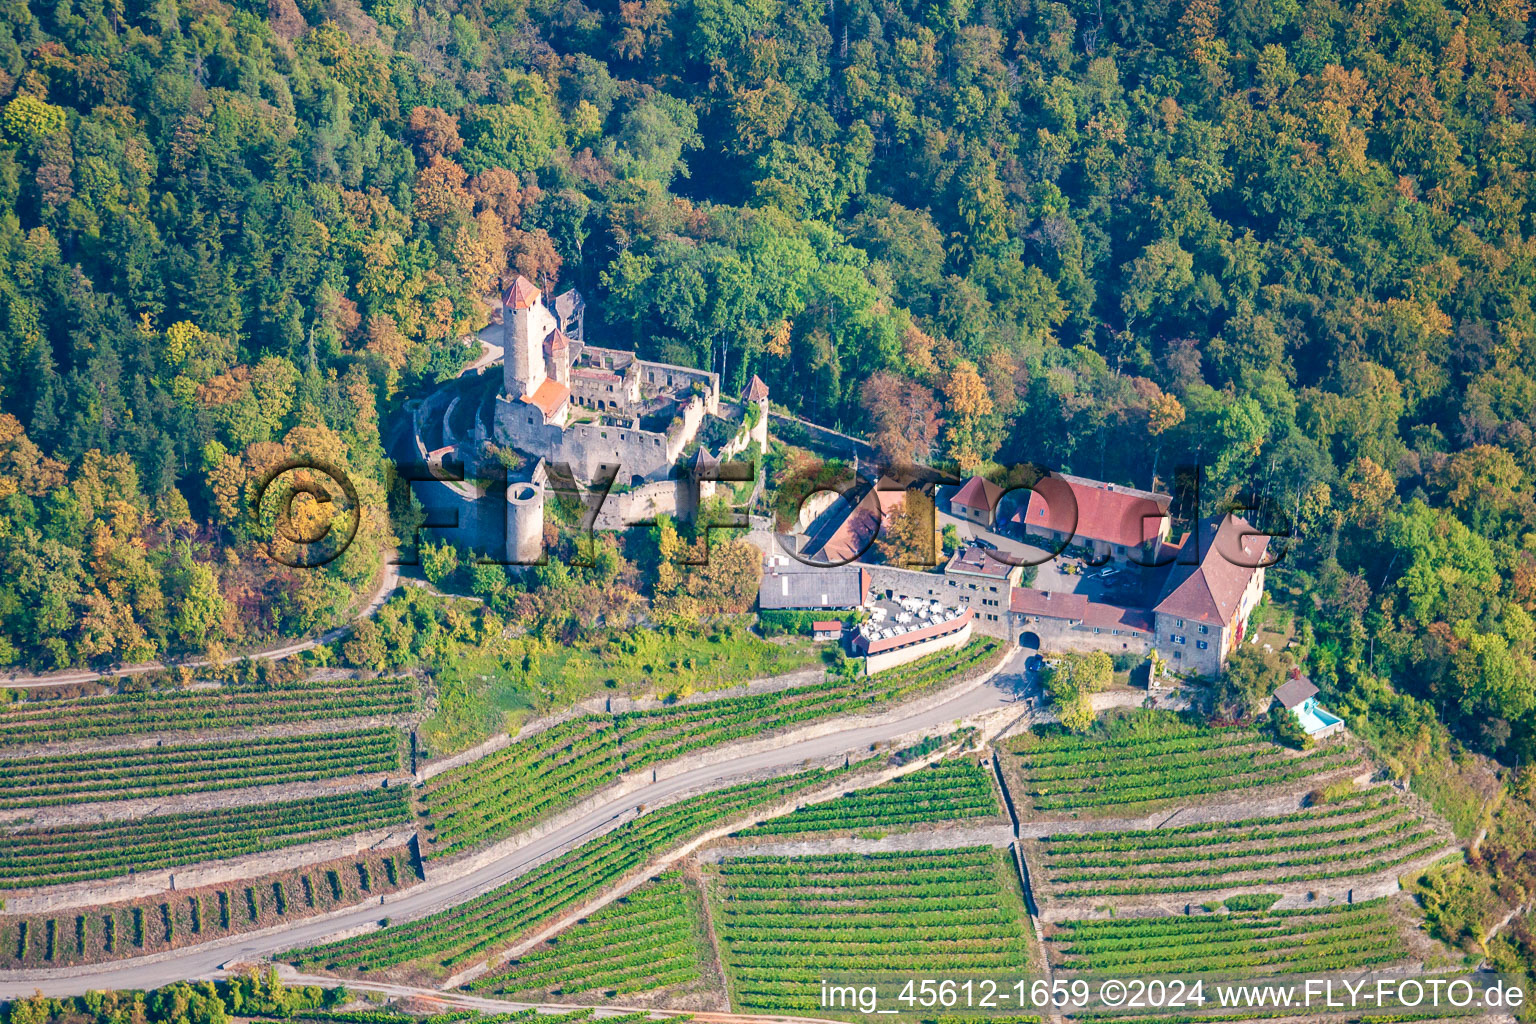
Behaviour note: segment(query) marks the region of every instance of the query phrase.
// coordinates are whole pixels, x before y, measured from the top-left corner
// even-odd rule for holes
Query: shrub
[[[792,611],[788,610],[764,610],[759,613],[758,620],[761,632],[764,637],[770,637],[778,635],[806,635],[810,633],[812,623],[821,620],[836,620],[846,624],[858,621],[860,613],[854,610],[843,611],[821,610]]]
[[[1277,743],[1298,750],[1306,750],[1316,745],[1315,740],[1305,732],[1295,715],[1279,706],[1271,707],[1262,730]]]

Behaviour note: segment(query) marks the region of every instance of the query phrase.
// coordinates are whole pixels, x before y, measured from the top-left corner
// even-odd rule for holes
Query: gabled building
[[[1150,564],[1153,548],[1168,536],[1171,524],[1168,514],[1170,496],[1057,473],[1040,480],[1030,492],[1026,506],[1010,518],[1008,525],[1018,534],[1039,539],[1054,550],[1064,542],[1091,548],[1097,561],[1111,561],[1124,566],[1139,551],[1141,564]]]
[[[1002,487],[980,476],[968,478],[949,500],[951,514],[989,528],[994,525],[998,502],[1004,492]]]
[[[843,567],[827,568],[805,565],[786,556],[771,556],[765,565],[759,588],[759,607],[764,610],[844,610],[856,608],[864,603],[870,587],[870,578],[867,570],[855,565]]]
[[[1103,650],[1111,654],[1123,653],[1144,654],[1153,647],[1154,627],[1152,614],[1146,610],[1126,608],[1089,600],[1081,594],[1022,588],[1012,590],[1009,603],[1010,619],[1021,647],[1081,651]]]
[[[1087,599],[1083,594],[1015,587],[1008,603],[1012,633],[1026,647],[1142,654],[1154,648],[1163,653],[1172,672],[1212,676],[1219,673],[1228,656],[1248,634],[1250,616],[1262,597],[1268,539],[1239,516],[1203,521],[1197,533],[1185,536],[1179,545],[1161,544],[1154,553],[1160,561],[1175,560],[1165,568],[1166,578],[1151,607],[1128,608]]]
[[[1184,538],[1173,565],[1153,612],[1158,650],[1165,652],[1173,671],[1216,675],[1232,650],[1246,637],[1250,615],[1262,597],[1265,573],[1263,563],[1270,538],[1254,532],[1253,526],[1241,517],[1231,516],[1203,521],[1195,535]]]
[[[1317,700],[1319,689],[1297,669],[1292,668],[1289,680],[1274,691],[1272,704],[1290,712],[1308,735],[1315,739],[1322,739],[1344,729],[1343,721],[1322,707]]]
[[[907,491],[891,486],[887,478],[867,487],[861,498],[840,520],[830,521],[808,540],[804,553],[806,557],[818,562],[841,565],[868,553],[876,537],[903,505]]]

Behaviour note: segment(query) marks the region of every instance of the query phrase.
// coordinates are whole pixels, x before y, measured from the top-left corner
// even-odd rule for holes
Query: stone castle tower
[[[545,353],[545,340],[558,330],[559,324],[555,316],[542,301],[540,291],[524,277],[519,276],[507,294],[504,319],[504,382],[506,394],[513,399],[532,397],[548,378]]]
[[[532,565],[540,562],[544,553],[543,533],[544,521],[544,489],[536,482],[513,482],[508,485],[506,493],[507,507],[507,561],[517,565]]]

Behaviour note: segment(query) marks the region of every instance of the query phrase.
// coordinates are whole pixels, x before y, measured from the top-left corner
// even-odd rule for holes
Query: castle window
[[[1208,642],[1201,640],[1197,640],[1197,649],[1204,650],[1208,649]]]
[[[600,436],[602,439],[606,439],[607,435],[606,431],[602,431],[601,433],[600,431]]]
[[[1203,634],[1207,634],[1209,631],[1208,626],[1204,624],[1199,624],[1197,628],[1199,633]]]

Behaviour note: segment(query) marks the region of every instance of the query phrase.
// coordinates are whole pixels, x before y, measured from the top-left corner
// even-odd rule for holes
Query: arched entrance
[[[1040,649],[1040,639],[1036,633],[1031,631],[1027,631],[1020,634],[1019,641],[1020,648],[1037,651]]]

